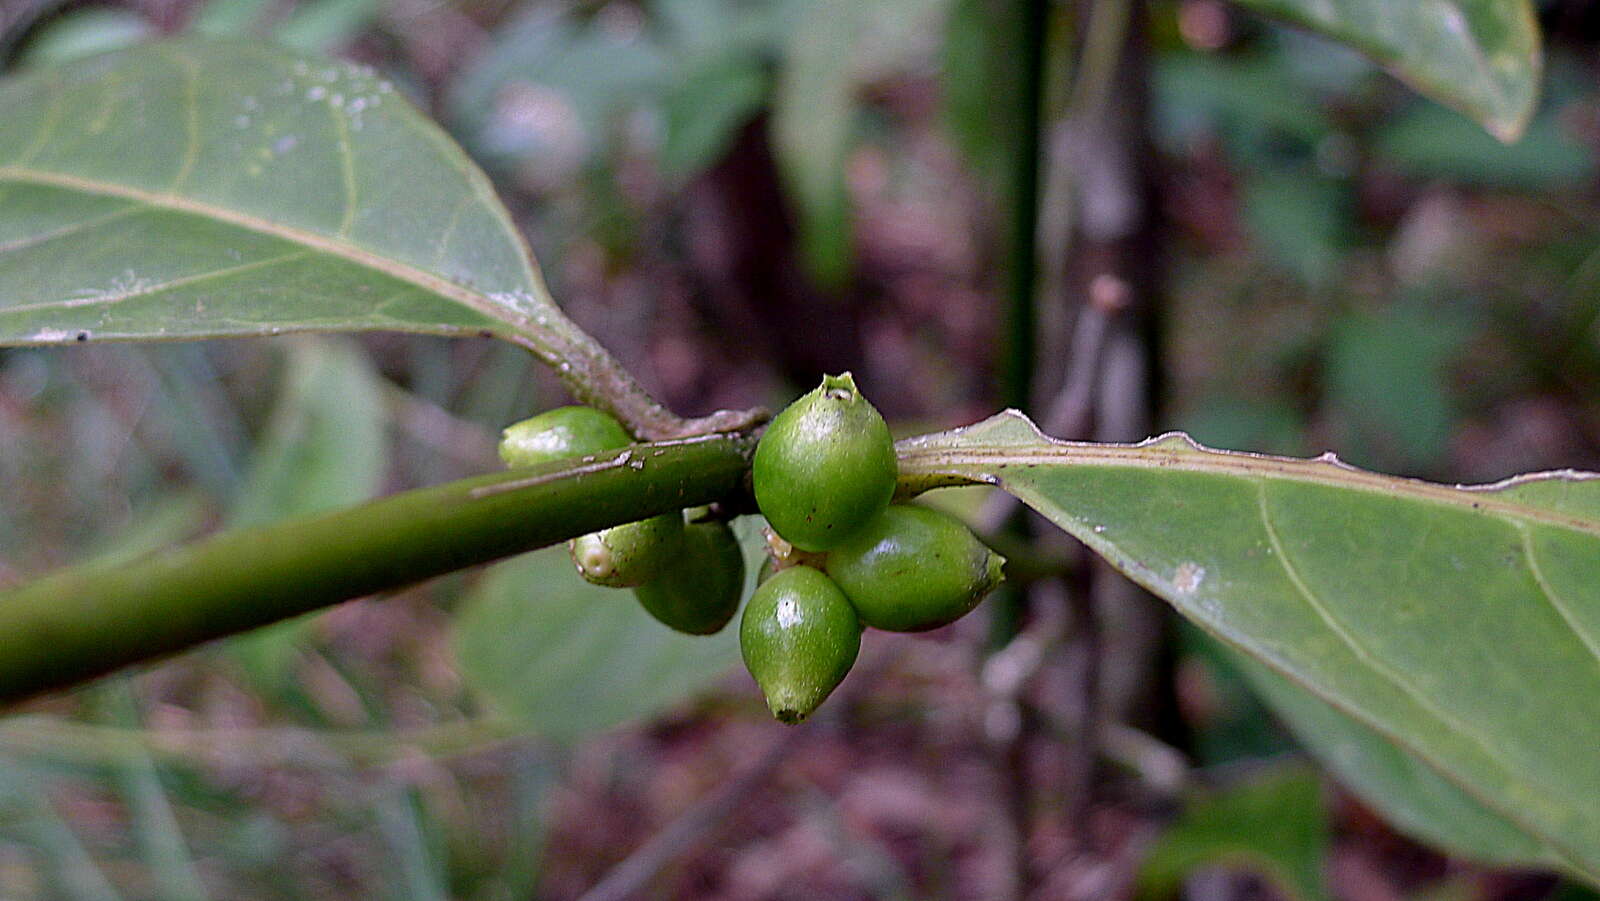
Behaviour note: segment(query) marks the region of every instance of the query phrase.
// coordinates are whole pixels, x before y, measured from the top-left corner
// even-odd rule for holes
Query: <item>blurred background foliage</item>
[[[1479,899],[1594,897],[1553,875],[1502,870],[1429,851],[1427,823],[1390,825],[1309,760],[1251,689],[1274,692],[1197,631],[1172,624],[1155,650],[1096,649],[1105,676],[1148,671],[1157,705],[1105,720],[1088,804],[1068,803],[1085,771],[1063,739],[1079,670],[1049,628],[1031,628],[996,652],[980,616],[920,639],[868,634],[857,671],[820,721],[789,734],[769,722],[726,634],[707,642],[666,633],[623,596],[587,586],[550,550],[267,629],[16,711],[0,722],[0,896],[8,898],[726,898],[1099,897]],[[1014,90],[1020,3],[997,0],[0,0],[0,58],[8,71],[63,61],[186,30],[348,55],[380,67],[490,170],[567,310],[681,412],[782,402],[825,370],[852,369],[902,433],[965,423],[998,407],[1009,212],[1017,195]],[[1159,239],[1144,265],[1157,281],[1155,422],[1216,446],[1299,455],[1330,449],[1365,468],[1473,483],[1546,467],[1600,468],[1600,215],[1600,11],[1580,0],[1539,3],[1546,40],[1542,102],[1523,140],[1503,145],[1467,119],[1412,93],[1353,51],[1209,0],[1159,0],[1136,17],[1149,102],[1106,109],[1143,133]],[[493,468],[496,429],[565,397],[522,352],[488,342],[381,336],[0,352],[0,585],[70,562],[141,554],[215,527],[267,522]],[[1060,129],[1084,17],[1070,2],[1049,10],[1039,281],[1058,293],[1070,267],[1068,201],[1085,145]],[[1041,384],[1063,365],[1052,312],[1040,313]],[[1299,729],[1320,728],[1291,698],[1277,701]],[[943,500],[976,516],[979,490]]]

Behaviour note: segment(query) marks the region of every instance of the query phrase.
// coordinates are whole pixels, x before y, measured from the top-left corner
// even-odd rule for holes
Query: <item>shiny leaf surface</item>
[[[0,83],[0,265],[0,344],[44,344],[101,339],[167,339],[380,329],[459,335],[490,333],[546,348],[574,337],[546,293],[524,244],[484,176],[450,140],[369,67],[292,55],[255,44],[186,39],[149,45],[61,67],[30,70]]]
[[[1600,872],[1600,559],[1600,475],[1567,471],[1524,476],[1491,486],[1454,487],[1364,473],[1329,457],[1303,460],[1207,450],[1176,433],[1133,446],[1053,442],[1017,413],[1005,413],[970,427],[900,442],[901,478],[920,488],[957,481],[997,482],[1207,630],[1394,744],[1527,837],[1528,863],[1557,863],[1594,880]]]

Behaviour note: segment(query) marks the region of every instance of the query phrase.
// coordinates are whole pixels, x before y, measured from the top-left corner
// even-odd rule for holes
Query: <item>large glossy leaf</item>
[[[0,84],[0,344],[44,344],[99,339],[187,338],[273,334],[284,331],[388,329],[443,334],[499,334],[539,348],[581,339],[553,306],[517,231],[481,173],[449,139],[368,67],[299,57],[254,44],[183,39],[20,74]]]
[[[996,482],[1068,531],[1207,630],[1394,743],[1526,837],[1529,863],[1552,863],[1596,879],[1600,874],[1600,475],[1567,471],[1526,476],[1488,487],[1452,487],[1370,474],[1328,458],[1301,460],[1207,450],[1176,434],[1131,446],[1057,442],[1040,435],[1024,417],[1011,412],[967,428],[901,443],[902,475],[927,486],[951,479]]]
[[[1508,142],[1521,134],[1536,105],[1541,65],[1539,31],[1531,0],[1236,0],[1240,5],[1310,28],[1356,47],[1422,93],[1470,115],[1492,133]]]
[[[1413,754],[1261,664],[1236,654],[1236,663],[1271,706],[1301,740],[1347,786],[1357,792],[1394,825],[1421,840],[1464,857],[1498,863],[1554,862],[1539,841],[1453,784]]]

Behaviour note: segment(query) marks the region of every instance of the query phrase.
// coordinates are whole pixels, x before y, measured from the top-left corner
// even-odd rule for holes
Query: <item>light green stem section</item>
[[[405,493],[330,514],[228,533],[122,564],[85,566],[59,572],[0,596],[0,703],[75,684],[118,668],[346,600],[409,585],[434,576],[567,540],[593,530],[743,494],[753,441],[743,436],[716,435],[628,448],[570,464],[556,464],[489,475]]]

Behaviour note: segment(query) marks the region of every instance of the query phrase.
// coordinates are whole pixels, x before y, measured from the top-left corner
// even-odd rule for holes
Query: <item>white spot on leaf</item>
[[[1191,561],[1186,561],[1178,566],[1172,578],[1172,584],[1177,592],[1185,595],[1192,594],[1200,587],[1206,576],[1207,572],[1205,567]]]

